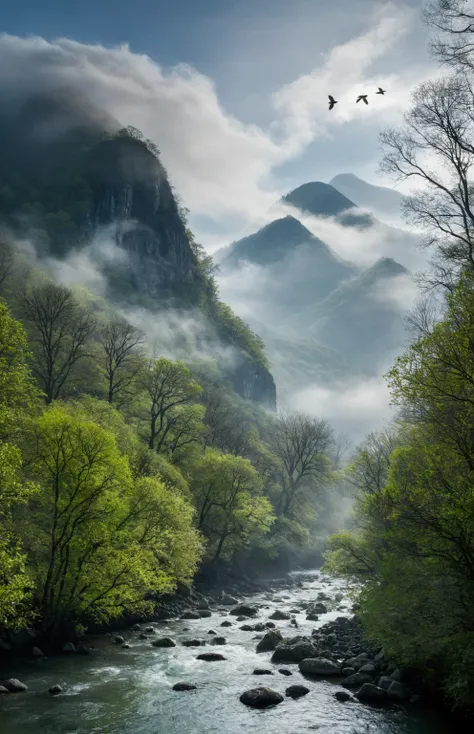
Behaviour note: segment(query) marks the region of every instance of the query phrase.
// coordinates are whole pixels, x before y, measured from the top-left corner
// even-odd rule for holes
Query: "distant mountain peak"
[[[359,207],[363,207],[371,212],[377,217],[383,221],[387,217],[392,220],[396,218],[398,223],[401,213],[401,206],[405,198],[403,194],[397,190],[390,187],[377,185],[365,181],[352,173],[337,174],[329,183],[336,189],[343,195],[349,198]]]
[[[301,211],[310,213],[316,216],[335,216],[356,206],[353,202],[333,186],[324,182],[316,181],[306,183],[293,190],[283,197],[283,202],[293,205]]]

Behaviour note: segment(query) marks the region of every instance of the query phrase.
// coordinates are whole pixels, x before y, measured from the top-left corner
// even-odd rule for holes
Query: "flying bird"
[[[331,95],[328,95],[329,101],[329,110],[332,110],[335,104],[337,104],[338,101],[334,99],[335,98]]]
[[[383,94],[381,95],[385,94],[386,90],[384,90],[380,87],[379,87],[377,92],[375,93],[378,94]]]
[[[363,100],[367,106],[368,104],[367,95],[359,95],[359,96],[356,101],[356,103],[361,102],[359,101]]]

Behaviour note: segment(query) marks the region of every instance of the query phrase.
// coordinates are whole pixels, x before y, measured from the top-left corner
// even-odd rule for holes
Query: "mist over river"
[[[114,642],[114,635],[92,639],[93,650],[90,656],[72,655],[39,660],[15,662],[13,668],[1,671],[0,678],[16,677],[28,685],[28,692],[0,696],[0,734],[235,734],[239,733],[296,734],[307,731],[329,734],[446,734],[453,731],[442,724],[437,716],[417,709],[398,706],[380,709],[354,702],[340,703],[333,694],[342,689],[339,682],[302,677],[297,664],[270,663],[271,652],[257,654],[255,633],[239,629],[244,623],[229,615],[230,609],[211,605],[212,617],[203,619],[153,623],[157,634],[140,641],[137,632],[127,631],[122,633],[131,648],[124,649]],[[247,596],[245,603],[265,606],[249,623],[266,622],[275,609],[290,612],[301,602],[314,602],[319,592],[325,592],[330,597],[347,592],[347,584],[315,572],[310,576],[304,572],[302,586]],[[248,709],[238,698],[247,689],[266,685],[284,695],[287,686],[303,682],[311,691],[300,699],[285,698],[280,705],[264,710]],[[307,621],[305,610],[295,614],[298,630],[287,621],[274,622],[285,637],[311,635],[311,631],[341,616],[349,616],[350,602],[345,598],[337,605],[340,609],[321,614],[318,621]],[[211,639],[210,629],[227,638],[226,646],[184,647],[179,643],[186,639],[197,638]],[[150,643],[156,636],[170,636],[178,643],[174,648],[154,648]],[[222,653],[227,660],[211,662],[197,660],[197,655],[207,650]],[[172,686],[179,681],[194,683],[198,689],[184,692],[173,691]],[[51,696],[47,689],[59,683],[65,690],[60,696]],[[273,675],[255,676],[252,670],[263,667],[273,671]],[[291,670],[294,675],[286,677],[277,671],[282,667]],[[226,618],[232,622],[232,627],[220,627]]]

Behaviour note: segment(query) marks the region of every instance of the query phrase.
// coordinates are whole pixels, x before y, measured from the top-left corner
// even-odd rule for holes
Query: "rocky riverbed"
[[[182,602],[173,601],[159,617],[174,613],[173,617],[132,625],[124,630],[67,644],[61,656],[46,656],[33,644],[28,659],[13,660],[0,676],[0,717],[2,734],[93,734],[159,734],[200,734],[268,731],[283,734],[317,730],[322,734],[448,734],[438,718],[423,710],[416,694],[404,679],[403,671],[364,642],[360,628],[354,617],[346,583],[317,572],[310,574],[296,574],[272,588],[237,598],[238,589],[230,587],[217,593],[191,594]]]

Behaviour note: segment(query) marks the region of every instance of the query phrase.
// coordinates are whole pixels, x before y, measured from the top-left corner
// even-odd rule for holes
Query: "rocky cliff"
[[[208,318],[206,340],[208,346],[219,340],[226,347],[232,347],[232,369],[227,362],[222,369],[242,397],[262,403],[274,410],[276,406],[275,385],[260,348],[245,348],[257,342],[253,335],[247,336],[244,323],[237,330],[230,328],[227,322],[234,317],[230,311],[219,307],[203,309],[203,274],[186,232],[176,199],[156,147],[133,128],[124,128],[86,100],[82,102],[64,90],[55,94],[42,95],[12,109],[0,110],[0,223],[34,240],[40,254],[65,259],[70,252],[86,246],[98,231],[106,229],[117,246],[128,254],[101,266],[107,278],[110,297],[121,302],[141,305],[160,313],[171,308],[186,312],[212,313],[214,318]]]

